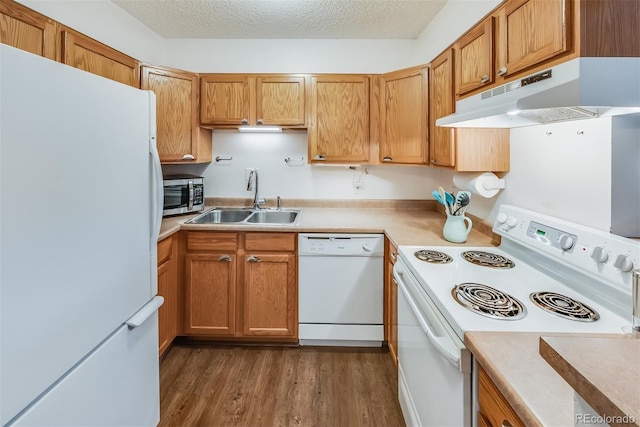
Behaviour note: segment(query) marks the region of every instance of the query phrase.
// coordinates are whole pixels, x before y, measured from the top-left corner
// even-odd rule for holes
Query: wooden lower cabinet
[[[187,335],[215,338],[271,338],[297,340],[298,328],[297,260],[295,249],[296,233],[244,233],[188,232],[187,237],[187,252],[185,258],[185,299],[186,305],[184,331]]]
[[[393,268],[397,258],[397,247],[390,241],[386,238],[385,264],[386,268],[385,281],[385,338],[387,341],[390,355],[397,368],[398,360],[398,355],[397,351],[398,347],[398,322],[397,303],[398,287],[393,275]]]
[[[242,335],[247,336],[274,336],[293,337],[297,336],[297,304],[296,255],[291,253],[253,253],[245,255],[243,296],[242,301],[243,323]]]
[[[524,424],[492,381],[482,367],[479,367],[478,378],[479,383],[478,388],[479,411],[478,418],[478,425],[489,427],[524,427]]]
[[[164,297],[164,302],[158,311],[159,351],[160,356],[167,350],[177,335],[178,311],[178,291],[177,268],[177,245],[173,237],[169,237],[158,243],[158,266],[157,270],[158,284],[158,295]]]

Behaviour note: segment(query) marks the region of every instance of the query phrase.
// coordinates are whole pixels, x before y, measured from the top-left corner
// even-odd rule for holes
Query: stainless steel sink
[[[222,223],[233,224],[276,225],[297,225],[300,217],[300,209],[271,209],[229,208],[213,208],[190,220],[186,221],[187,224],[218,224]]]
[[[247,209],[237,209],[217,208],[205,212],[197,217],[187,221],[187,223],[194,224],[226,223],[236,223],[241,222],[249,217],[254,211]]]
[[[299,211],[287,210],[262,210],[258,211],[255,211],[247,220],[248,223],[260,224],[287,224],[294,223],[299,215]]]

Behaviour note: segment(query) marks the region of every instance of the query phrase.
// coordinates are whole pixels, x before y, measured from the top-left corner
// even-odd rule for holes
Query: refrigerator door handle
[[[141,326],[147,319],[153,315],[164,302],[164,298],[160,296],[156,296],[152,299],[146,304],[138,311],[124,323],[131,328],[135,328]]]
[[[153,224],[151,239],[152,246],[156,246],[162,222],[163,203],[164,193],[162,182],[163,182],[163,178],[160,159],[156,146],[155,136],[151,136],[150,150],[152,158],[151,170],[152,175],[151,179],[152,183],[151,187],[152,201],[151,210],[152,208],[152,226]]]

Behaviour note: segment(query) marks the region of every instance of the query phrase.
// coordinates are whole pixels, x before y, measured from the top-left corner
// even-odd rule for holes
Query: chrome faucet
[[[258,193],[259,186],[258,181],[259,181],[258,177],[258,173],[257,169],[252,169],[250,172],[247,185],[247,191],[251,191],[253,182],[255,179],[255,187],[253,203],[253,209],[261,209],[259,204],[264,204],[265,202],[264,198],[259,198]]]

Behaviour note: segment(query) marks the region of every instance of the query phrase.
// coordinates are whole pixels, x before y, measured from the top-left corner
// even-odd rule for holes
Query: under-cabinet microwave
[[[197,212],[204,209],[204,197],[203,178],[191,175],[170,175],[163,178],[164,193],[163,216]]]

